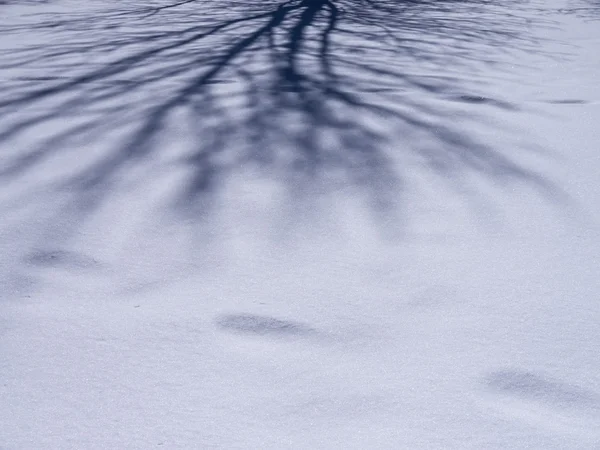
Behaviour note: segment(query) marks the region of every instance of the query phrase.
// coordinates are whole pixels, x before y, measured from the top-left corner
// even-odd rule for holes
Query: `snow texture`
[[[600,449],[600,263],[600,4],[594,0],[400,1],[383,0],[147,1],[3,0],[0,9],[0,449],[171,448]]]

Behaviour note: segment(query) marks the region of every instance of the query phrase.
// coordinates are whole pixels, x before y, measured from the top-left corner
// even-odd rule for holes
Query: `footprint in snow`
[[[532,372],[519,370],[501,370],[489,374],[485,379],[485,384],[491,396],[490,404],[511,416],[538,425],[550,428],[556,431],[589,435],[594,438],[600,438],[600,405],[600,395],[596,393],[563,381],[551,379]]]
[[[549,404],[561,408],[569,408],[573,409],[582,408],[590,408],[595,409],[600,413],[600,397],[596,394],[562,382],[546,379],[540,376],[530,372],[520,371],[506,371],[493,372],[487,379],[487,384],[491,389],[504,394],[518,397],[532,401]]]
[[[85,255],[71,251],[61,250],[40,250],[30,253],[24,260],[30,265],[38,267],[47,268],[81,269],[93,267],[98,265],[98,262],[94,259]]]
[[[297,322],[278,319],[272,317],[249,314],[231,314],[219,317],[216,322],[217,326],[226,331],[234,333],[284,339],[310,337],[314,337],[319,334],[316,330],[306,325]]]
[[[581,105],[588,104],[589,102],[585,100],[581,99],[555,99],[551,100],[547,100],[546,103],[552,104],[563,105]]]

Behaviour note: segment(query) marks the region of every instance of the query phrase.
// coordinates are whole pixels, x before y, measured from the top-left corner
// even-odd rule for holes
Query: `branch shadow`
[[[460,80],[460,72],[478,66],[496,67],[496,55],[517,50],[540,51],[528,31],[532,25],[518,14],[519,1],[483,1],[267,0],[255,5],[231,1],[206,3],[186,0],[122,6],[117,10],[46,14],[25,21],[2,26],[5,35],[20,36],[27,32],[51,37],[46,42],[2,51],[0,73],[11,74],[0,102],[0,143],[7,150],[0,171],[0,178],[5,184],[61,164],[60,174],[48,181],[49,188],[70,193],[81,218],[98,208],[119,182],[150,161],[161,161],[162,171],[181,169],[186,172],[173,205],[182,210],[203,213],[206,198],[214,194],[230,174],[249,166],[302,192],[303,187],[321,183],[329,186],[350,185],[360,188],[373,208],[384,209],[396,206],[407,168],[402,162],[408,155],[437,175],[454,181],[470,170],[486,178],[527,183],[545,193],[556,191],[548,179],[522,166],[491,143],[482,141],[460,126],[466,105],[510,111],[519,110],[515,104],[487,95],[475,81]],[[182,150],[174,150],[165,136],[180,137]],[[91,144],[102,146],[101,150],[88,149]],[[63,161],[76,161],[69,169]]]
[[[560,11],[567,14],[573,14],[584,19],[593,21],[600,20],[600,1],[596,0],[572,0],[568,2],[567,7]]]

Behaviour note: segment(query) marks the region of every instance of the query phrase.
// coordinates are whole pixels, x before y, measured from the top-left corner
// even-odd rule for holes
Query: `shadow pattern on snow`
[[[1,53],[0,73],[19,73],[8,78],[0,102],[0,142],[6,150],[0,176],[5,182],[57,164],[63,169],[48,186],[73,194],[79,211],[93,211],[117,182],[149,161],[160,161],[162,171],[183,169],[187,181],[180,186],[176,204],[190,211],[197,201],[216,191],[226,177],[244,166],[297,188],[318,183],[358,186],[372,206],[385,209],[397,201],[407,157],[440,176],[456,180],[463,171],[473,171],[487,178],[530,183],[542,190],[552,189],[545,179],[515,162],[492,145],[475,138],[459,125],[461,117],[456,106],[467,104],[512,110],[512,104],[480,94],[477,83],[461,81],[459,73],[477,65],[495,66],[495,54],[537,47],[528,37],[529,23],[518,15],[519,1],[266,0],[257,3],[184,0],[119,4],[119,10],[107,10],[104,4],[91,3],[85,12],[44,13],[26,21],[1,26],[4,36],[21,36],[24,32],[50,37],[43,45],[21,45]],[[180,150],[165,142],[166,136],[182,138]],[[141,178],[150,184],[155,173],[146,173]],[[389,145],[393,135],[399,145]],[[103,142],[102,151],[92,146]]]
[[[582,18],[589,20],[600,20],[600,0],[572,0],[567,3],[567,7],[560,12],[569,14],[573,14]]]

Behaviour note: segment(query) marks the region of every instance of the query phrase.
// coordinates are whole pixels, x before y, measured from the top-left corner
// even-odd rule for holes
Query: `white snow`
[[[272,64],[267,57],[241,55],[240,67],[226,67],[207,91],[193,93],[153,125],[150,148],[130,139],[156,104],[175,97],[214,60],[206,48],[218,51],[253,29],[244,21],[206,44],[150,56],[129,71],[84,77],[156,44],[148,36],[185,28],[214,26],[220,15],[260,14],[280,3],[272,0],[259,7],[231,2],[194,2],[151,14],[151,7],[167,4],[158,0],[142,6],[130,2],[16,1],[0,4],[0,228],[0,449],[170,448],[600,449],[600,9],[591,1],[466,3],[446,11],[407,11],[403,39],[422,39],[423,55],[443,45],[449,49],[431,59],[401,51],[397,42],[352,36],[332,37],[333,49],[345,52],[357,99],[382,102],[400,116],[334,105],[329,115],[386,137],[373,147],[378,162],[358,152],[365,136],[351,128],[345,142],[333,128],[315,139],[332,157],[355,158],[355,165],[334,167],[308,182],[290,169],[305,130],[307,116],[272,97],[267,74],[256,76],[255,91],[245,92],[244,77]],[[524,30],[526,38],[489,41],[445,35],[438,15],[459,19],[467,31],[487,17],[501,29]],[[221,148],[212,160],[216,185],[194,197],[192,186],[198,147]],[[269,139],[282,141],[271,162],[245,161]],[[355,61],[403,71],[404,80],[351,67]],[[127,44],[111,49],[93,47],[76,54],[77,47],[105,43],[122,32]],[[245,101],[254,94],[264,105],[264,125]],[[57,29],[41,25],[68,19],[71,25]],[[440,83],[440,91],[420,88],[414,83]],[[118,17],[119,11],[137,11],[136,20]],[[348,12],[360,1],[338,2]],[[365,86],[387,87],[385,92],[368,92]],[[12,103],[34,91],[40,97]],[[424,16],[435,25],[417,28]],[[372,32],[367,18],[357,24]],[[61,86],[58,92],[42,93],[50,86]]]

